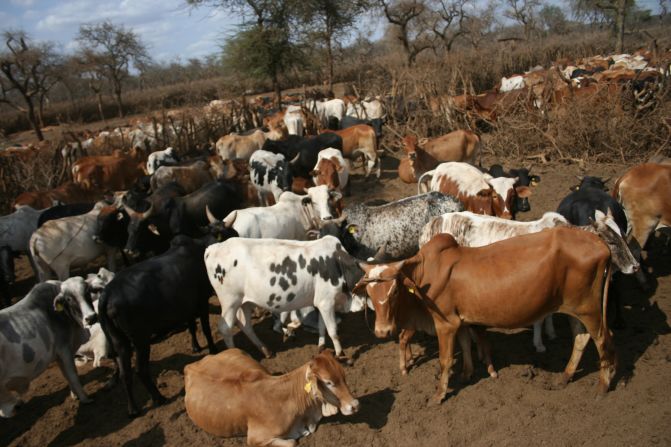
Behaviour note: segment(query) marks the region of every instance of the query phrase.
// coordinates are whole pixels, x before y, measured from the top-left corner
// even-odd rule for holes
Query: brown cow
[[[613,197],[624,207],[629,227],[628,236],[636,240],[643,250],[649,237],[659,224],[671,227],[671,165],[665,164],[646,163],[632,167],[616,183],[612,192]]]
[[[216,142],[215,146],[217,154],[223,159],[241,159],[248,160],[255,151],[261,149],[266,139],[281,139],[284,133],[278,129],[273,129],[267,133],[259,129],[248,134],[242,135],[233,133],[222,137]]]
[[[125,155],[117,150],[112,155],[102,156],[87,156],[81,158],[73,164],[72,170],[73,182],[85,189],[94,190],[112,190],[117,191],[129,189],[137,179],[145,174],[145,166],[146,160],[136,154],[134,155]]]
[[[171,182],[175,182],[182,186],[188,194],[215,180],[215,173],[224,177],[221,178],[226,178],[235,177],[237,170],[231,161],[223,162],[219,156],[215,156],[205,161],[198,161],[189,165],[183,166],[160,166],[152,176],[150,181],[152,191],[155,191]]]
[[[377,152],[377,137],[374,130],[371,126],[364,124],[359,124],[340,130],[324,130],[321,132],[331,132],[340,136],[343,141],[342,153],[344,157],[353,160],[361,156],[365,158],[365,175],[368,176],[377,164],[376,176],[379,178],[381,173],[381,164]]]
[[[600,362],[599,392],[606,393],[615,372],[615,357],[610,334],[605,316],[610,275],[610,250],[597,236],[576,229],[556,228],[540,232],[516,237],[478,248],[459,247],[452,235],[440,234],[422,247],[417,255],[404,261],[388,264],[374,277],[367,273],[362,282],[392,281],[389,293],[381,300],[372,300],[376,310],[375,333],[377,337],[386,337],[397,330],[399,317],[412,299],[421,301],[432,317],[438,337],[441,374],[438,390],[432,401],[439,404],[447,394],[450,371],[453,361],[454,338],[463,323],[503,328],[518,328],[527,326],[553,312],[567,313],[585,325],[588,334],[580,333],[574,324],[574,343],[572,355],[564,371],[563,382],[567,383],[573,377],[590,336],[595,342]],[[402,289],[408,290],[410,296],[398,292]]]
[[[468,130],[457,130],[436,138],[419,140],[414,136],[407,136],[403,138],[403,148],[408,158],[401,161],[399,165],[399,177],[406,183],[414,183],[426,172],[435,168],[439,163],[451,161],[474,163],[481,150],[481,143],[478,135]]]
[[[67,182],[51,190],[33,191],[21,193],[14,201],[13,207],[24,205],[28,205],[35,209],[43,209],[48,208],[57,204],[69,204],[93,202],[102,198],[103,194],[101,191],[85,189],[78,185],[71,182]]]
[[[475,167],[467,163],[447,162],[439,165],[436,169],[429,171],[422,175],[418,181],[418,190],[420,194],[427,190],[436,191],[458,198],[464,205],[464,210],[479,214],[495,216],[507,219],[512,219],[512,205],[517,196],[528,197],[532,191],[526,187],[513,187],[517,179],[505,177],[495,178],[483,173]],[[426,180],[431,177],[430,187],[426,189]]]
[[[211,355],[185,367],[185,405],[187,413],[194,423],[208,433],[226,437],[246,435],[248,446],[295,446],[299,438],[313,433],[322,417],[336,414],[339,409],[345,416],[358,412],[359,402],[352,395],[346,383],[344,370],[329,350],[324,351],[302,366],[284,375],[274,376],[259,363],[242,351],[233,348],[216,355]]]

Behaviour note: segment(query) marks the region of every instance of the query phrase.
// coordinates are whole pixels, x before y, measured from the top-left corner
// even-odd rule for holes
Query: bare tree
[[[520,23],[523,27],[525,38],[529,40],[532,34],[537,28],[537,10],[541,4],[541,0],[504,0],[507,7],[504,12],[505,16]]]
[[[396,27],[397,37],[401,43],[406,53],[408,67],[413,65],[418,55],[422,52],[435,46],[426,29],[426,25],[422,20],[429,11],[426,4],[423,0],[401,0],[397,1],[389,0],[378,0],[380,6],[383,10],[385,16],[390,23]]]
[[[0,101],[27,115],[28,120],[33,128],[39,141],[44,139],[41,129],[42,122],[42,110],[45,99],[48,92],[54,84],[53,70],[56,59],[52,44],[37,44],[31,41],[23,31],[7,31],[3,35],[7,50],[0,54]]]
[[[622,53],[624,49],[624,36],[626,16],[635,8],[635,0],[572,0],[571,3],[576,17],[597,17],[601,16],[612,23],[616,39],[615,52]]]
[[[464,29],[464,34],[466,38],[470,43],[474,49],[478,49],[483,41],[491,31],[496,22],[495,18],[497,5],[494,1],[490,1],[484,8],[479,11],[472,13],[464,18],[462,25]]]
[[[108,21],[96,24],[82,25],[76,38],[82,47],[82,57],[86,66],[99,77],[104,77],[111,85],[117,105],[119,118],[123,116],[122,92],[124,82],[129,76],[129,69],[132,63],[136,68],[150,59],[145,46],[135,32],[122,26],[115,25]]]
[[[474,3],[472,0],[436,0],[436,7],[435,11],[436,19],[433,24],[433,32],[442,40],[447,52],[450,52],[453,45],[457,38],[467,33],[464,22],[468,17],[464,9],[467,5]]]

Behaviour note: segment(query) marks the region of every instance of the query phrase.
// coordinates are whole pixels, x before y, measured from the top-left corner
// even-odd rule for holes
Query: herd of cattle
[[[599,391],[608,391],[616,366],[608,315],[612,310],[615,324],[624,324],[619,303],[608,304],[610,283],[617,287],[617,275],[633,275],[646,287],[641,251],[658,226],[671,226],[671,163],[664,161],[635,166],[622,175],[608,194],[607,179],[585,176],[554,211],[533,222],[516,222],[517,213],[529,211],[532,189],[542,180],[525,169],[482,168],[480,136],[462,129],[427,141],[408,136],[401,140],[405,153],[397,171],[402,181],[417,184],[418,194],[388,203],[356,203],[348,191],[351,164],[361,160],[365,175],[380,174],[379,140],[383,110],[373,101],[347,104],[340,99],[311,103],[266,117],[264,129],[221,137],[212,150],[186,157],[170,147],[145,155],[138,147],[104,156],[84,156],[72,161],[72,186],[82,193],[25,192],[15,199],[16,211],[0,218],[0,307],[0,373],[0,417],[14,417],[31,382],[55,360],[79,401],[90,402],[77,375],[76,364],[91,358],[96,368],[104,357],[117,361],[110,384],[122,381],[131,418],[141,414],[133,393],[132,353],[136,355],[136,373],[157,406],[165,401],[149,371],[151,344],[174,332],[189,329],[193,352],[202,350],[196,334],[198,319],[211,355],[185,367],[185,407],[190,418],[207,432],[224,436],[245,434],[250,445],[287,444],[314,431],[322,416],[356,413],[360,405],[348,389],[341,361],[349,362],[338,336],[338,312],[356,312],[368,307],[375,311],[375,335],[382,338],[399,332],[399,367],[405,375],[413,360],[409,341],[417,330],[438,336],[441,376],[434,402],[440,403],[447,394],[456,338],[463,352],[463,376],[472,375],[471,343],[474,339],[491,376],[497,377],[485,328],[534,327],[533,343],[538,352],[545,351],[541,333],[542,324],[553,338],[552,313],[569,314],[574,338],[573,351],[562,377],[569,382],[591,337],[597,346],[600,367]],[[233,330],[237,326],[266,358],[273,354],[254,331],[253,310],[265,309],[277,317],[276,329],[288,336],[312,318],[317,320],[319,354],[308,363],[282,376],[273,376],[260,364],[234,346]],[[10,289],[14,281],[14,257],[27,254],[38,282],[22,300],[12,304]],[[355,112],[368,122],[352,122],[353,126],[303,137],[303,113],[313,113],[324,121],[340,124]],[[209,300],[215,293],[222,308],[218,329],[228,349],[218,355],[209,323]],[[85,268],[104,255],[109,265],[86,277],[71,276],[72,269]],[[119,250],[125,267],[116,272]],[[328,334],[335,352],[325,349]]]

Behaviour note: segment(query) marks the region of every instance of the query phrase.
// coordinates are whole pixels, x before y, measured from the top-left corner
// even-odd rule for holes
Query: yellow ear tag
[[[531,186],[534,187],[538,184],[537,183],[536,181],[531,181]]]
[[[312,382],[307,382],[304,387],[305,392],[309,394],[311,392],[312,386]]]
[[[412,294],[416,293],[415,292],[414,288],[409,287],[407,290]]]
[[[355,234],[357,232],[357,228],[355,227],[350,227],[348,230],[350,234]]]
[[[64,308],[63,304],[59,302],[55,305],[55,309],[57,312],[61,312],[65,309]]]

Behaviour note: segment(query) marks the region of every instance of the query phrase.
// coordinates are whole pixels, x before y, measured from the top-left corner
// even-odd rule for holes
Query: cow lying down
[[[79,348],[76,353],[76,357],[75,361],[78,367],[85,364],[92,359],[94,368],[100,367],[102,358],[110,358],[111,347],[102,330],[100,323],[96,323],[85,329],[87,335],[87,339]],[[89,287],[93,301],[92,305],[96,313],[98,313],[98,299],[102,293],[105,287],[114,277],[114,273],[102,267],[98,273],[88,275],[86,281]]]
[[[74,277],[62,282],[50,281],[40,283],[33,287],[26,297],[9,308],[0,311],[0,417],[13,417],[21,401],[19,397],[27,392],[31,381],[40,375],[53,361],[57,361],[60,369],[71,389],[81,402],[88,403],[93,402],[86,394],[77,375],[74,360],[74,353],[85,339],[84,327],[95,323],[97,318],[91,305],[89,290],[83,278]]]
[[[420,237],[420,246],[426,244],[431,238],[440,233],[446,233],[452,235],[460,246],[469,247],[480,247],[517,236],[539,232],[546,229],[562,226],[571,226],[562,215],[552,212],[547,212],[538,220],[527,222],[514,221],[476,214],[469,212],[448,213],[433,219],[425,226]],[[638,270],[639,266],[621,235],[610,211],[606,215],[597,209],[590,225],[576,227],[597,235],[608,245],[611,253],[611,260],[615,267],[626,274],[631,274]],[[534,324],[533,344],[538,352],[545,352],[546,348],[542,343],[541,320]],[[556,337],[552,323],[552,316],[548,315],[545,320],[547,332],[552,340]]]
[[[185,405],[187,413],[194,423],[208,433],[226,437],[246,435],[248,446],[295,446],[297,439],[313,433],[322,417],[336,414],[340,410],[345,416],[358,412],[359,402],[352,395],[346,383],[344,370],[328,349],[302,366],[281,376],[274,376],[265,368],[239,349],[229,349],[219,354],[208,356],[185,367]]]

